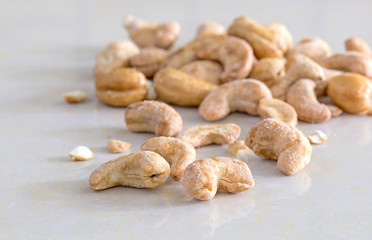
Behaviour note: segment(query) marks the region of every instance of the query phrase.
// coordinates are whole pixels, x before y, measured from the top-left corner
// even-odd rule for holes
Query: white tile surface
[[[343,39],[353,35],[360,36],[372,44],[371,19],[372,1],[321,0],[317,1],[138,1],[0,1],[0,164],[0,239],[368,239],[372,239],[372,191],[371,186],[372,118],[347,115],[316,125],[300,123],[299,128],[307,134],[319,128],[329,136],[326,145],[314,146],[312,161],[305,170],[288,178],[277,170],[274,161],[262,160],[250,152],[240,158],[250,166],[257,184],[253,190],[233,195],[221,192],[210,202],[202,202],[189,198],[180,184],[168,180],[165,185],[153,190],[142,190],[119,187],[100,192],[89,190],[88,179],[91,172],[102,163],[117,157],[106,150],[106,141],[111,138],[123,139],[132,143],[131,151],[139,150],[139,145],[152,134],[135,134],[128,131],[123,120],[123,109],[111,108],[99,103],[94,96],[92,68],[95,54],[110,41],[127,37],[120,24],[125,15],[132,14],[152,20],[180,20],[183,30],[178,46],[192,38],[198,23],[209,20],[217,21],[226,26],[238,15],[246,14],[264,24],[276,21],[286,24],[293,33],[295,40],[310,36],[320,36],[330,43],[334,51],[343,51]],[[74,162],[68,159],[68,151],[79,145],[86,145],[95,152],[95,159],[84,162]],[[259,118],[236,113],[220,122],[234,122],[242,126],[242,140],[250,128]],[[87,91],[88,100],[85,104],[71,105],[64,103],[61,93],[76,89]],[[203,122],[196,109],[177,108],[185,122],[184,128]],[[198,158],[228,154],[226,147],[212,146],[197,150]]]

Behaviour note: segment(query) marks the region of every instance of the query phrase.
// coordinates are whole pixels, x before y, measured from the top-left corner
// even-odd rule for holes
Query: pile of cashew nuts
[[[105,163],[93,172],[89,180],[92,190],[101,190],[119,185],[140,188],[152,188],[160,186],[171,175],[173,180],[180,181],[191,196],[201,200],[211,200],[219,190],[235,193],[251,189],[255,183],[247,164],[237,159],[225,156],[197,160],[195,148],[213,144],[229,144],[230,150],[236,157],[242,149],[250,148],[257,156],[277,161],[277,168],[286,175],[292,175],[304,169],[311,159],[312,144],[323,144],[328,137],[318,130],[311,136],[306,136],[296,127],[298,120],[313,123],[322,123],[339,116],[344,112],[365,116],[372,115],[372,54],[368,44],[358,38],[350,38],[345,41],[346,52],[333,54],[328,44],[320,38],[306,38],[293,45],[291,33],[284,25],[277,23],[263,26],[246,16],[235,18],[227,29],[217,23],[208,22],[200,25],[194,38],[183,46],[171,49],[180,34],[180,24],[174,21],[164,23],[148,22],[129,15],[123,23],[131,40],[114,41],[97,55],[94,71],[95,77],[96,97],[105,104],[116,107],[125,107],[125,121],[127,128],[135,132],[152,132],[157,136],[144,142],[140,151],[125,155]],[[194,126],[182,132],[183,121],[180,115],[171,105],[187,107],[197,107],[201,117],[209,122],[219,121],[235,111],[254,116],[259,116],[264,119],[253,126],[248,133],[244,141],[238,140],[241,128],[234,123],[224,124],[209,124]],[[324,99],[331,100],[334,104],[324,104]]]

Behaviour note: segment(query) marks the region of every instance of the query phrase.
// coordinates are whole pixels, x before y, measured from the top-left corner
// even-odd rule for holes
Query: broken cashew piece
[[[235,156],[238,156],[240,152],[246,150],[248,148],[243,140],[238,140],[233,143],[229,144],[228,147],[229,151]]]
[[[285,75],[285,66],[286,60],[283,58],[261,58],[256,64],[253,68],[249,78],[251,78],[259,80],[266,84],[269,87],[273,86],[274,84],[277,80]]]
[[[157,101],[141,101],[129,105],[125,112],[125,121],[128,128],[129,129],[135,132],[154,132],[158,136],[175,136],[181,131],[183,122],[181,117],[177,111],[173,108],[167,104]]]
[[[110,153],[121,153],[127,150],[131,145],[130,143],[118,140],[112,139],[107,142],[107,145]]]
[[[217,23],[211,22],[205,22],[198,27],[196,37],[200,37],[205,35],[216,34],[225,34],[226,32],[223,26]]]
[[[86,100],[87,94],[82,91],[78,90],[74,90],[74,91],[67,92],[62,95],[64,99],[67,103],[77,103],[84,102]]]
[[[263,120],[252,127],[248,133],[245,140],[246,145],[257,155],[266,158],[277,160],[277,166],[280,171],[287,175],[292,175],[302,170],[310,161],[312,148],[307,138],[302,132],[295,128],[290,126],[279,120],[269,118]]]
[[[136,188],[154,188],[164,183],[168,177],[170,172],[170,168],[168,162],[158,154],[150,151],[141,151],[139,152],[134,152],[128,155],[122,156],[107,162],[98,167],[91,175],[89,181],[91,189],[98,191],[117,186],[124,186]]]
[[[210,121],[216,121],[224,118],[228,115],[233,112],[241,112],[246,113],[252,115],[258,115],[257,108],[259,100],[266,98],[272,98],[271,93],[267,86],[260,81],[253,79],[242,79],[227,83],[220,86],[215,90],[208,94],[200,105],[199,108],[199,113],[205,120]]]
[[[347,39],[345,42],[345,47],[346,51],[354,51],[359,52],[368,56],[372,57],[372,53],[370,48],[368,44],[364,41],[362,39],[355,37],[354,37]]]
[[[291,55],[298,54],[302,54],[308,57],[314,61],[319,63],[322,59],[329,57],[331,54],[331,50],[328,44],[323,40],[319,38],[306,38],[299,41],[291,50],[290,49],[286,55],[286,57],[290,57]]]
[[[307,136],[308,139],[311,144],[315,145],[319,145],[324,144],[327,140],[327,135],[321,131],[319,130],[317,130],[315,131],[311,134]]]
[[[220,76],[223,71],[222,67],[218,62],[207,60],[198,60],[189,63],[181,67],[179,70],[200,80],[213,84],[218,85]]]
[[[289,104],[283,101],[278,99],[268,98],[264,98],[259,101],[259,102],[257,110],[259,115],[263,118],[274,118],[282,121],[288,124],[288,125],[295,126],[297,125],[297,114],[295,109]]]
[[[73,160],[78,161],[83,161],[88,160],[93,158],[94,156],[93,152],[87,147],[85,146],[79,146],[75,148],[69,153],[69,157]]]
[[[339,116],[343,113],[342,109],[336,106],[331,104],[327,104],[327,106],[329,109],[331,113],[332,118],[333,117],[337,117]]]
[[[196,161],[190,164],[185,170],[184,178],[182,182],[188,193],[195,198],[201,200],[209,200],[215,197],[218,190],[225,190],[230,193],[236,193],[248,190],[254,187],[255,183],[249,168],[245,163],[239,160],[228,157],[215,157]]]
[[[152,151],[157,153],[161,155],[170,165],[170,173],[172,178],[176,181],[182,181],[184,175],[184,171],[187,166],[195,160],[196,156],[196,152],[193,146],[189,143],[180,139],[169,137],[156,137],[146,140],[141,146],[141,151]]]
[[[230,122],[229,124],[205,125],[198,125],[190,128],[185,131],[182,136],[181,139],[185,141],[190,143],[193,147],[201,147],[206,145],[215,144],[229,144],[235,142],[238,137],[239,137],[241,130],[239,126]]]
[[[154,76],[155,74],[161,67],[168,55],[167,51],[163,49],[154,47],[150,47],[148,48],[142,48],[139,53],[135,55],[130,58],[130,63],[132,67],[143,73],[146,77],[150,78]]]

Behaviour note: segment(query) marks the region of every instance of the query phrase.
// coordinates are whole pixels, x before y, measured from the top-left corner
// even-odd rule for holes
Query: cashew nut
[[[145,99],[148,100],[156,100],[158,97],[156,93],[153,81],[147,80],[146,83],[147,90],[147,94]]]
[[[341,108],[340,110],[340,108],[336,106],[331,104],[327,104],[327,106],[329,109],[331,113],[332,118],[333,117],[337,117],[340,116],[343,112]]]
[[[134,102],[140,101],[145,99],[147,92],[146,83],[146,79],[144,75],[140,72],[134,69],[130,68],[121,68],[113,70],[109,73],[102,76],[98,76],[95,81],[96,90],[96,94],[97,98],[106,104],[111,106],[120,107],[125,107]]]
[[[268,87],[272,87],[277,80],[285,75],[285,66],[286,60],[283,58],[261,58],[256,64],[253,68],[250,77],[261,81],[267,85]]]
[[[217,85],[219,84],[219,78],[223,70],[221,65],[217,62],[208,60],[197,60],[199,61],[194,61],[187,64],[181,67],[179,70],[200,80]]]
[[[254,115],[258,115],[257,109],[258,103],[260,99],[265,98],[272,98],[271,93],[267,86],[263,83],[257,80],[251,79],[242,79],[227,83],[220,86],[215,90],[208,94],[200,105],[199,109],[199,113],[202,117],[208,121],[216,121],[222,119],[231,113],[236,111]]]
[[[196,46],[196,41],[194,41],[190,43],[182,47],[181,47],[174,51],[170,53],[163,63],[163,67],[169,67],[178,69],[184,65],[193,61],[199,60],[198,59],[194,50]]]
[[[196,37],[200,37],[205,35],[214,34],[224,34],[226,33],[224,27],[221,25],[217,23],[211,22],[205,22],[198,27]]]
[[[111,187],[120,186],[124,186],[138,188],[155,188],[165,182],[169,175],[170,171],[169,165],[165,159],[156,153],[148,151],[142,151],[140,152],[134,152],[128,155],[122,156],[107,162],[103,164],[91,174],[89,181],[91,189],[96,190],[103,190]]]
[[[327,135],[322,132],[323,131],[317,130],[315,131],[311,134],[307,136],[308,139],[311,144],[316,145],[324,144],[327,140]]]
[[[248,148],[245,144],[246,143],[242,140],[238,140],[233,143],[229,144],[228,147],[229,151],[235,156],[238,156],[240,152]]]
[[[189,143],[180,139],[169,137],[156,137],[146,140],[141,146],[141,150],[146,151],[152,151],[157,153],[161,155],[170,165],[171,177],[176,181],[182,181],[184,175],[184,171],[187,166],[195,160],[196,156],[196,152],[193,146]]]
[[[86,100],[87,94],[82,91],[78,90],[74,90],[74,91],[67,92],[62,95],[64,99],[67,103],[77,103],[84,102]]]
[[[285,25],[278,23],[273,23],[266,26],[267,28],[273,31],[277,34],[283,37],[285,44],[282,50],[284,54],[287,51],[292,48],[293,42],[292,36],[290,32]]]
[[[118,40],[110,43],[105,49],[96,56],[96,61],[94,69],[94,72],[97,77],[108,73],[115,69],[125,67],[129,67],[130,65],[129,59],[133,56],[139,53],[139,49],[133,42],[127,41]]]
[[[214,84],[209,83],[197,79],[178,70],[170,68],[166,68],[161,70],[155,75],[154,80],[155,90],[159,98],[168,103],[177,105],[182,106],[199,106],[202,101],[207,94],[218,87]]]
[[[215,196],[218,190],[224,190],[230,193],[236,193],[248,190],[254,187],[255,183],[249,168],[245,163],[239,160],[228,157],[215,157],[196,161],[190,164],[185,170],[183,182],[183,185],[191,196],[200,200],[210,200]]]
[[[175,109],[168,105],[168,104],[156,101],[140,101],[132,104],[128,106],[125,112],[125,121],[128,128],[129,129],[135,132],[155,132],[156,136],[175,136],[181,131],[183,122],[181,117]]]
[[[124,142],[119,140],[111,139],[107,142],[107,145],[110,153],[121,153],[127,150],[131,145],[129,142]]]
[[[290,105],[282,100],[270,98],[264,98],[259,101],[259,102],[257,110],[259,115],[263,118],[274,118],[282,121],[292,126],[296,126],[297,124],[297,114],[294,108]]]
[[[345,42],[345,47],[346,51],[354,51],[359,52],[368,56],[372,57],[372,52],[370,48],[366,42],[359,38],[354,37],[347,39]]]
[[[327,93],[334,103],[340,107],[345,111],[353,114],[360,113],[366,110],[372,106],[371,100],[372,92],[372,88],[371,84],[368,79],[358,74],[352,73],[346,73],[330,79],[327,90]]]
[[[161,48],[166,49],[170,48],[177,39],[180,32],[180,26],[178,22],[170,21],[172,22],[161,23],[147,22],[140,19],[132,16],[128,16],[124,22],[124,26],[128,31],[130,37],[138,46],[143,47],[157,47]]]
[[[91,159],[94,157],[94,154],[88,147],[84,146],[79,146],[75,148],[69,153],[69,157],[74,160],[77,161],[83,161]]]
[[[206,145],[215,144],[229,144],[235,142],[238,137],[239,137],[241,129],[238,125],[231,123],[227,124],[207,125],[198,125],[190,128],[185,131],[182,136],[181,139],[185,141],[190,143],[193,147],[201,147]]]
[[[319,62],[323,59],[329,57],[331,54],[331,50],[328,44],[323,40],[319,38],[305,38],[300,41],[286,54],[287,56],[288,57],[294,54],[302,54],[310,58],[315,62]]]
[[[160,68],[164,61],[167,57],[168,56],[168,52],[162,49],[153,47],[148,47],[150,48],[142,48],[139,53],[135,55],[130,58],[130,63],[132,67],[142,72],[145,76],[150,78],[154,76],[155,74]]]
[[[263,120],[252,127],[248,133],[245,140],[246,145],[257,155],[266,158],[277,160],[277,166],[280,171],[287,175],[292,175],[302,170],[310,161],[312,148],[308,140],[304,134],[296,128],[292,127],[277,119],[268,118]]]
[[[300,79],[293,84],[288,90],[286,98],[288,103],[293,106],[297,113],[299,119],[306,122],[317,123],[328,121],[331,117],[331,113],[328,107],[324,104],[319,103],[315,94],[315,86],[316,86],[315,82],[309,79]]]

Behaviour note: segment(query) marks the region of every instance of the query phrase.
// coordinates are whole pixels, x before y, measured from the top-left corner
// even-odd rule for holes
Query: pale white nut
[[[79,161],[83,161],[88,160],[93,158],[94,156],[93,152],[87,147],[85,146],[79,146],[70,151],[69,156],[72,160]]]
[[[255,64],[250,75],[250,78],[256,79],[261,81],[263,82],[269,87],[273,86],[276,81],[285,75],[285,66],[286,60],[283,58],[262,58]]]
[[[143,73],[146,77],[150,78],[154,76],[156,72],[160,69],[163,63],[168,56],[168,51],[165,50],[160,48],[152,47],[148,47],[150,48],[142,48],[139,53],[135,55],[130,58],[130,63],[132,67]]]
[[[324,104],[319,103],[316,96],[315,91],[315,86],[316,86],[315,82],[309,79],[300,79],[293,84],[288,90],[286,98],[288,103],[293,106],[297,113],[298,118],[303,121],[308,122],[315,123],[319,123],[327,121],[331,118],[331,113],[328,107]]]
[[[324,144],[327,140],[327,135],[321,131],[319,130],[317,130],[315,131],[311,134],[307,136],[308,139],[311,144],[317,145]]]
[[[64,99],[67,103],[78,103],[83,102],[85,101],[87,96],[85,95],[87,94],[82,91],[78,90],[74,90],[74,91],[67,92],[62,95]]]
[[[105,49],[96,56],[96,63],[94,68],[94,72],[97,77],[108,73],[115,69],[125,67],[130,67],[129,59],[133,56],[139,53],[139,48],[135,44],[130,41],[125,40],[119,40],[110,43]]]
[[[372,57],[372,52],[369,46],[366,42],[359,38],[355,37],[351,37],[345,41],[345,47],[346,51],[354,51],[362,53],[368,56]]]
[[[215,157],[196,161],[190,164],[185,170],[184,174],[183,185],[191,196],[200,200],[210,200],[215,196],[218,190],[224,190],[230,193],[236,193],[248,190],[254,187],[255,183],[250,170],[246,164],[240,160],[227,157]]]
[[[204,35],[213,34],[225,34],[225,30],[223,26],[217,23],[211,22],[205,22],[198,27],[196,37],[200,37]]]
[[[175,136],[181,131],[183,122],[181,117],[177,111],[172,107],[165,103],[157,101],[141,101],[129,105],[125,112],[125,121],[128,128],[129,129],[135,132],[154,132],[158,136]]]
[[[331,54],[331,50],[328,44],[323,40],[319,38],[305,38],[298,42],[286,55],[288,57],[294,54],[302,54],[310,58],[316,62],[320,62],[321,60],[330,56]]]
[[[107,145],[110,153],[121,153],[127,150],[131,145],[129,142],[127,142],[122,141],[118,140],[112,139],[107,142]]]
[[[238,125],[231,123],[227,124],[205,125],[198,125],[190,128],[185,131],[182,136],[181,139],[189,143],[195,147],[201,147],[206,145],[215,144],[229,144],[235,142],[240,135],[241,129]]]
[[[266,98],[272,98],[271,93],[267,86],[260,81],[252,79],[241,79],[228,83],[226,83],[220,86],[215,90],[208,94],[200,105],[199,108],[199,113],[205,120],[210,121],[216,121],[224,118],[233,112],[241,112],[246,113],[252,115],[258,115],[257,109],[259,100]]]
[[[221,65],[217,62],[208,60],[198,60],[189,63],[181,67],[179,70],[200,80],[217,85],[219,84],[219,80],[220,76],[223,71],[223,69]]]
[[[146,83],[147,91],[146,100],[156,100],[158,97],[156,92],[155,89],[153,81],[147,80]]]
[[[240,152],[246,150],[248,148],[243,140],[238,140],[233,143],[229,144],[228,147],[229,151],[235,156],[238,156]]]
[[[196,157],[196,152],[194,147],[189,143],[180,139],[175,138],[171,137],[156,137],[146,140],[141,146],[141,150],[146,151],[152,151],[157,153],[161,155],[170,165],[170,173],[172,178],[176,181],[182,181],[184,175],[184,171],[187,166],[194,161]]]
[[[327,105],[327,106],[329,109],[331,113],[331,114],[332,117],[336,117],[340,116],[343,112],[341,108],[337,107],[336,105],[328,104]]]
[[[281,100],[277,99],[268,98],[260,99],[257,110],[259,115],[263,118],[274,118],[282,121],[292,126],[296,126],[297,124],[297,114],[295,109],[289,104]]]
[[[139,151],[141,152],[136,152],[116,158],[103,164],[94,171],[91,175],[89,181],[91,189],[96,190],[102,190],[117,186],[124,186],[136,188],[154,188],[163,184],[168,177],[170,172],[170,168],[168,162],[158,154],[150,151]]]
[[[292,175],[302,170],[310,161],[312,148],[306,136],[299,130],[277,119],[268,118],[263,120],[252,127],[248,133],[245,140],[246,145],[257,155],[266,158],[277,160],[277,166],[280,171],[287,175]]]

